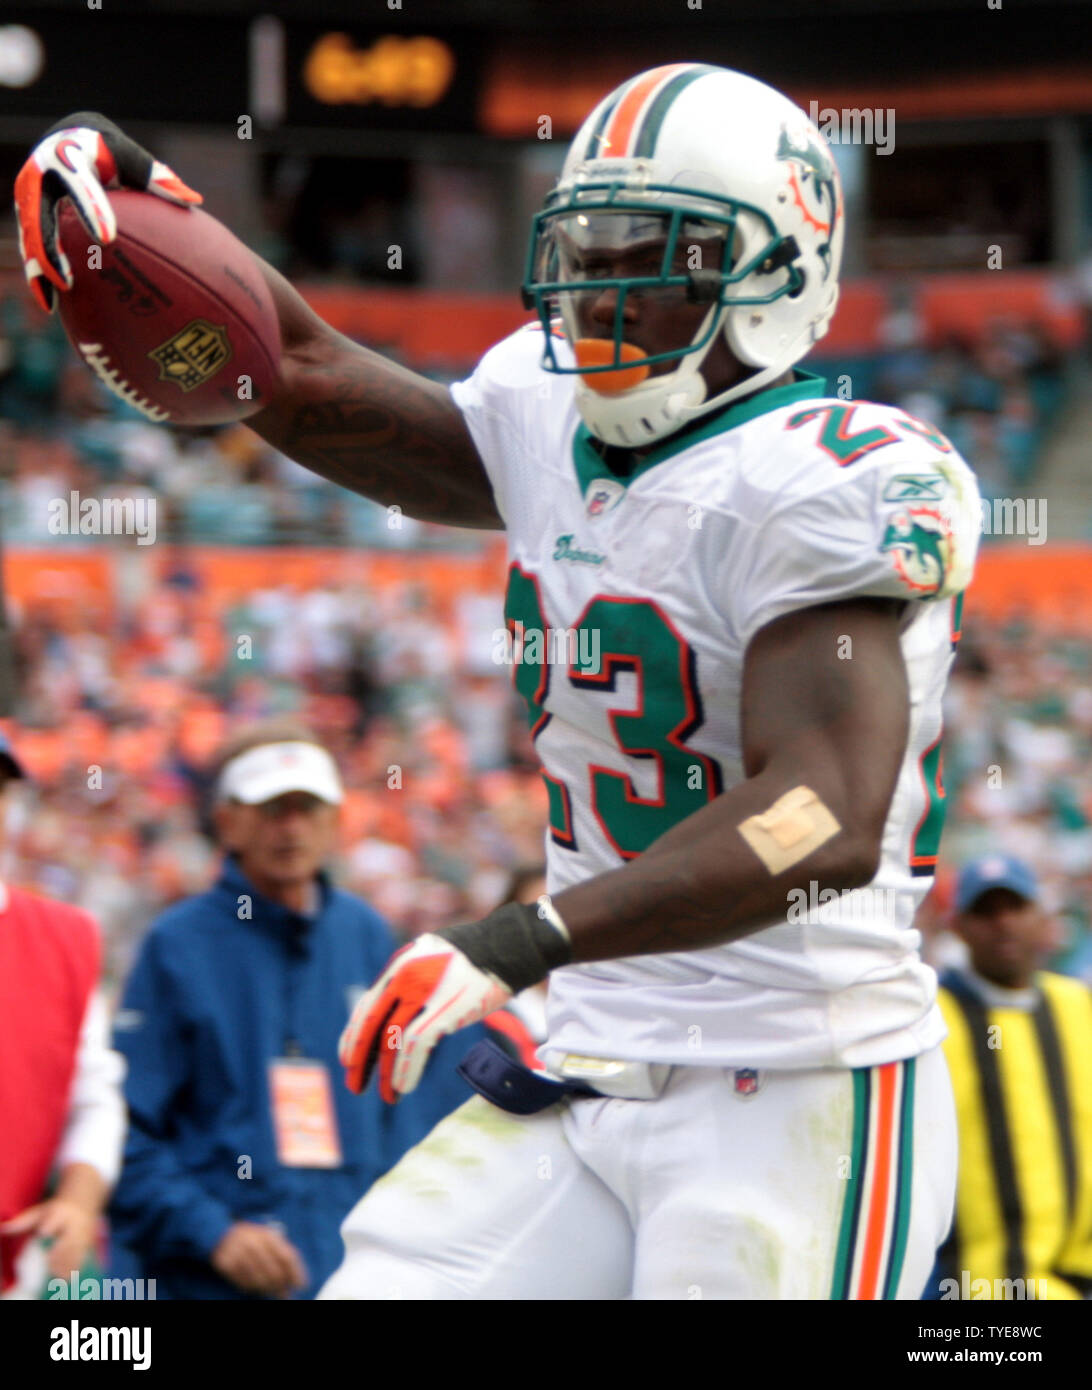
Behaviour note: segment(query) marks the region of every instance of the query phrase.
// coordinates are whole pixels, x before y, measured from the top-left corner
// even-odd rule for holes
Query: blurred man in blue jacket
[[[420,1088],[393,1108],[382,1104],[374,1087],[362,1097],[347,1091],[337,1057],[338,1039],[356,1000],[383,968],[398,945],[385,922],[367,904],[333,887],[322,867],[334,849],[342,789],[334,761],[305,729],[280,723],[261,727],[233,745],[221,762],[214,813],[218,838],[226,852],[222,874],[212,890],[168,908],[151,926],[129,980],[115,1024],[115,1045],[128,1059],[129,1140],[111,1210],[114,1240],[136,1255],[144,1279],[155,1279],[157,1298],[312,1297],[342,1258],[339,1224],[370,1184],[472,1092],[453,1069],[487,1029],[464,1030],[436,1051]]]

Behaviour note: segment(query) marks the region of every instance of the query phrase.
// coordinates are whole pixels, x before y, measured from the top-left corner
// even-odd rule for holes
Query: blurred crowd
[[[975,469],[983,498],[1023,495],[1032,480],[1047,426],[1055,417],[1065,392],[1062,353],[1041,324],[1005,315],[993,320],[981,335],[951,333],[941,345],[926,346],[924,321],[914,306],[910,290],[891,292],[888,312],[881,325],[879,349],[871,358],[821,364],[833,383],[844,373],[850,377],[853,398],[889,402],[940,428]]]
[[[14,642],[21,690],[15,723],[17,743],[36,785],[12,804],[7,831],[8,872],[51,895],[80,903],[98,916],[109,934],[111,976],[122,977],[145,925],[165,904],[205,888],[217,867],[206,824],[210,760],[225,737],[263,717],[297,712],[330,747],[347,786],[337,878],[409,934],[492,910],[513,867],[540,856],[546,805],[521,714],[508,683],[510,668],[492,662],[492,632],[503,625],[500,600],[468,595],[449,611],[448,596],[422,586],[373,589],[347,582],[309,590],[280,583],[271,565],[268,582],[239,603],[219,606],[181,554],[160,571],[149,565],[143,581],[108,606],[93,591],[14,606]]]
[[[169,430],[149,423],[105,390],[74,356],[58,319],[32,312],[21,292],[0,297],[0,477],[4,484],[4,533],[9,542],[64,544],[69,538],[50,529],[49,501],[76,492],[83,498],[155,498],[158,536],[213,544],[250,545],[302,543],[406,549],[475,549],[475,536],[390,515],[384,508],[324,481],[276,452],[245,427]],[[86,535],[70,539],[87,544]]]
[[[943,777],[948,803],[937,886],[924,905],[918,923],[927,936],[927,954],[938,967],[960,962],[963,953],[944,928],[950,915],[954,867],[978,855],[1001,853],[1017,855],[1035,865],[1042,881],[1044,906],[1055,916],[1056,929],[1051,968],[1092,981],[1092,647],[1079,614],[1066,623],[1014,614],[1004,621],[988,622],[974,615],[972,587],[960,649],[946,696]]]

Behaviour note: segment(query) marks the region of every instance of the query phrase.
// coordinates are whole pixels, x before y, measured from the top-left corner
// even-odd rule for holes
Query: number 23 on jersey
[[[537,740],[553,718],[550,706],[560,681],[576,690],[602,693],[614,745],[625,755],[654,762],[658,795],[642,798],[629,774],[589,761],[578,775],[588,781],[578,788],[545,770],[552,839],[562,847],[578,849],[572,811],[572,794],[586,801],[609,843],[623,859],[633,858],[680,821],[720,794],[722,781],[718,762],[686,745],[704,721],[692,649],[654,601],[598,595],[589,600],[573,628],[551,628],[544,613],[537,578],[516,563],[510,566],[505,607],[506,625],[513,638],[514,684],[527,703],[532,737]],[[633,699],[622,705],[611,702],[623,671],[635,675]]]

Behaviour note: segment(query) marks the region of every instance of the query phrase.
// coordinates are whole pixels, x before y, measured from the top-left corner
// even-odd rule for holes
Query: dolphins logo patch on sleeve
[[[951,526],[939,508],[916,507],[894,512],[885,529],[879,550],[890,554],[897,575],[906,588],[916,594],[938,595],[943,588],[951,568],[953,555],[953,535]]]

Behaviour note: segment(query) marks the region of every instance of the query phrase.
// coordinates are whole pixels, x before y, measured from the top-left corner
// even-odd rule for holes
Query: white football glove
[[[359,1000],[339,1042],[339,1059],[347,1071],[346,1081],[350,1091],[363,1092],[378,1061],[381,1097],[391,1104],[417,1087],[429,1054],[442,1037],[493,1012],[508,1000],[512,993],[499,979],[476,968],[458,948],[435,934],[426,934],[395,954],[376,984]]]
[[[443,1037],[494,1012],[517,992],[545,978],[551,969],[568,963],[573,953],[569,931],[545,894],[535,906],[508,902],[481,921],[428,933],[395,954],[376,983],[359,1001],[339,1042],[339,1059],[347,1070],[346,1083],[355,1093],[363,1090],[378,1062],[381,1098],[391,1104],[416,1089],[431,1051]]]
[[[201,204],[202,196],[183,183],[175,173],[97,112],[79,112],[58,123],[35,146],[15,181],[15,200],[20,250],[30,290],[42,309],[52,313],[55,291],[73,287],[72,269],[56,235],[56,203],[68,195],[91,236],[100,244],[108,244],[116,238],[116,218],[104,190],[123,186],[145,191],[180,205]]]

